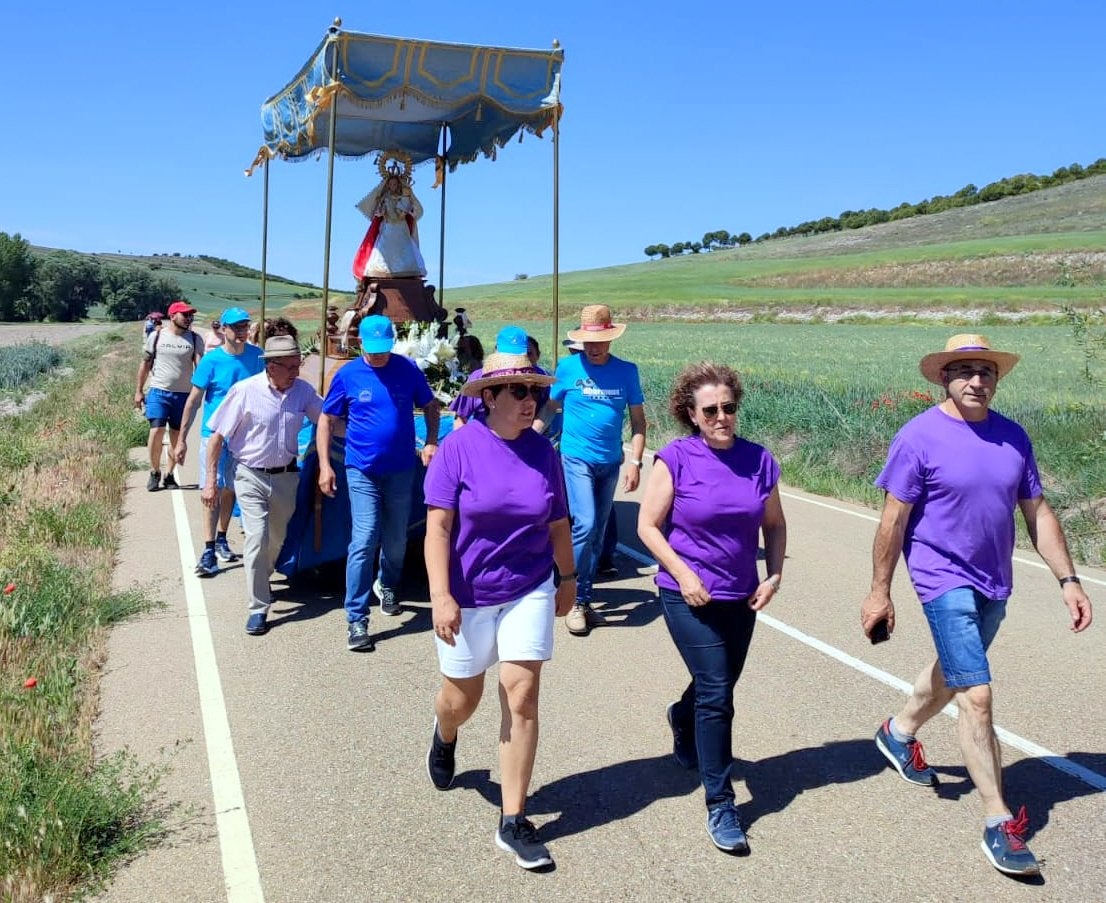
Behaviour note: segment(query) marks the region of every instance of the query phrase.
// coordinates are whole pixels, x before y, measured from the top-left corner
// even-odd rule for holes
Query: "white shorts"
[[[221,490],[226,489],[234,490],[234,481],[236,473],[236,461],[230,452],[225,441],[220,451],[217,469],[217,476],[216,487]],[[201,489],[206,485],[207,453],[210,436],[201,438],[200,451],[200,485]]]
[[[462,623],[453,647],[435,637],[441,673],[447,677],[464,678],[479,676],[498,661],[546,661],[552,657],[555,608],[553,579],[551,575],[547,581],[520,599],[498,605],[462,609]]]

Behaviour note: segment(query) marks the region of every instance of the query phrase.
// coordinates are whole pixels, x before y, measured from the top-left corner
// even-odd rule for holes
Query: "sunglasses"
[[[543,387],[537,385],[515,384],[512,383],[505,386],[506,391],[516,400],[521,401],[525,399],[529,396],[535,400],[541,400],[543,393]]]
[[[178,312],[177,316],[181,316],[187,319],[192,319],[195,317],[195,313],[189,312]]]
[[[719,411],[731,417],[736,414],[738,406],[736,402],[729,402],[719,405],[710,405],[704,406],[700,409],[703,415],[709,419],[714,419],[719,415]]]

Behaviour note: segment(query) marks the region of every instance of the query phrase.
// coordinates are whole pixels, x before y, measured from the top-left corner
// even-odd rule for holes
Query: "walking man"
[[[270,579],[294,509],[299,478],[298,435],[305,416],[317,424],[323,401],[307,381],[298,378],[302,355],[294,337],[279,335],[266,341],[263,355],[264,371],[235,383],[207,422],[211,432],[207,444],[206,478],[200,495],[205,506],[214,511],[220,500],[217,485],[219,462],[224,442],[236,462],[234,484],[245,536],[243,557],[249,603],[246,633],[259,636],[267,632],[267,616],[271,601]]]
[[[194,367],[204,353],[204,342],[191,328],[196,309],[184,301],[174,301],[168,308],[168,320],[148,335],[145,341],[143,359],[138,370],[134,406],[139,410],[145,409],[145,416],[150,425],[148,444],[150,471],[147,483],[147,490],[178,488],[174,473],[176,462],[174,449],[178,439],[184,408],[190,389]],[[162,480],[160,465],[167,426],[169,431],[169,443],[166,449],[169,465]],[[150,381],[148,392],[142,392],[148,377]]]
[[[1038,875],[1040,866],[1023,839],[1029,822],[1023,805],[1015,819],[1003,796],[1000,747],[992,722],[991,676],[986,652],[1001,625],[1012,588],[1015,507],[1020,509],[1034,547],[1056,577],[1075,633],[1091,625],[1092,605],[1076,576],[1060,523],[1043,496],[1031,442],[1022,427],[991,408],[999,380],[1006,377],[1020,358],[1016,354],[994,350],[983,335],[953,335],[942,352],[925,355],[919,364],[923,377],[945,389],[945,399],[905,424],[891,443],[886,464],[875,484],[887,493],[874,544],[872,588],[861,604],[861,627],[870,637],[885,624],[888,634],[894,631],[895,611],[890,595],[891,579],[901,551],[930,627],[938,659],[922,671],[902,711],[885,721],[875,736],[876,745],[905,781],[929,787],[938,783],[915,734],[953,699],[959,711],[958,735],[967,770],[980,795],[985,817],[982,848],[994,868],[1011,875]]]
[[[203,405],[200,450],[200,487],[207,485],[207,449],[211,435],[210,418],[235,383],[261,372],[264,368],[261,349],[246,342],[250,323],[249,312],[233,306],[222,315],[224,342],[208,351],[197,366],[191,380],[192,388],[185,405],[181,430],[175,448],[176,461],[183,464],[187,453],[187,438],[201,401]],[[225,442],[219,457],[216,478],[217,504],[204,512],[204,550],[196,566],[198,576],[213,576],[219,572],[218,560],[231,563],[239,558],[230,548],[226,536],[234,505],[235,460]]]
[[[584,636],[603,623],[603,617],[592,609],[594,581],[608,517],[612,509],[619,473],[623,463],[622,428],[625,413],[628,409],[631,432],[631,456],[623,480],[623,490],[630,493],[638,487],[646,438],[644,398],[636,365],[610,354],[610,343],[624,334],[625,324],[612,324],[610,309],[604,304],[583,307],[580,329],[567,332],[569,340],[583,343],[583,352],[564,359],[558,366],[550,402],[540,414],[540,421],[549,424],[559,405],[564,408],[560,448],[572,523],[572,538],[577,578],[576,602],[565,621],[570,634]]]
[[[359,327],[362,355],[336,372],[326,396],[317,436],[320,491],[333,498],[337,491],[337,481],[330,457],[332,435],[345,425],[345,468],[352,522],[347,561],[345,607],[348,625],[347,648],[353,651],[371,651],[375,645],[368,631],[370,590],[377,596],[383,615],[398,615],[401,611],[396,595],[404,563],[416,458],[414,408],[424,409],[427,441],[421,452],[422,463],[427,467],[437,450],[441,406],[415,363],[406,357],[390,353],[396,338],[390,319],[377,315],[364,318]],[[375,581],[373,575],[379,547],[380,559]]]

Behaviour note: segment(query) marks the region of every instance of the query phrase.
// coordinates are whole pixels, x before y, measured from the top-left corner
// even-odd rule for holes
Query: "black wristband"
[[[576,580],[578,575],[578,571],[574,571],[564,574],[559,574],[558,577],[561,582],[568,580]]]
[[[1081,584],[1079,577],[1075,575],[1070,575],[1059,579],[1059,584],[1062,588],[1066,584],[1070,583]]]

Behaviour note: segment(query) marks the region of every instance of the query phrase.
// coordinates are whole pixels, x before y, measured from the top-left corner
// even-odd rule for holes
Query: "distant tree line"
[[[170,301],[181,296],[181,287],[174,279],[155,275],[146,266],[106,264],[84,255],[60,250],[37,255],[19,234],[0,233],[0,321],[40,321],[73,322],[86,318],[92,306],[103,305],[109,318],[119,321],[141,320],[151,310],[165,310]]]
[[[912,204],[906,201],[889,210],[874,208],[861,211],[846,210],[836,217],[827,216],[789,227],[781,226],[773,232],[766,232],[753,239],[747,231],[734,236],[724,231],[705,233],[702,241],[678,242],[671,245],[657,244],[647,246],[643,253],[649,258],[679,256],[686,252],[696,253],[786,237],[803,236],[840,231],[930,214],[1028,193],[1106,173],[1106,158],[1101,158],[1085,167],[1077,163],[1057,169],[1050,175],[1022,174],[992,182],[981,189],[970,183],[951,196],[940,195]]]

